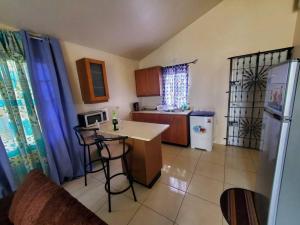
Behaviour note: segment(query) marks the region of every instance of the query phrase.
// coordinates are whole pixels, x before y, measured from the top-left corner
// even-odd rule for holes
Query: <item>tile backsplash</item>
[[[149,97],[139,97],[138,100],[139,98],[140,108],[146,107],[144,108],[154,108],[158,105],[160,105],[162,101],[162,97],[160,96],[153,96]]]

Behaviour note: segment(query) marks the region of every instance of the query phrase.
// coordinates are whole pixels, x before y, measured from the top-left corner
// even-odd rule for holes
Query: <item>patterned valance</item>
[[[12,60],[24,62],[24,49],[22,44],[22,40],[21,36],[19,32],[12,31],[0,30],[0,59],[1,61]]]

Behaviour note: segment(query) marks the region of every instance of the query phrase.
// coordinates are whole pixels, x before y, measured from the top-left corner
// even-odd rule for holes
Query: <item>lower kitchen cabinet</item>
[[[170,126],[167,130],[162,133],[162,141],[168,143],[186,146],[190,145],[189,144],[189,119],[188,115],[180,115],[152,113],[145,113],[133,112],[132,115],[132,119],[133,121],[144,122],[154,123],[165,124],[169,124]]]

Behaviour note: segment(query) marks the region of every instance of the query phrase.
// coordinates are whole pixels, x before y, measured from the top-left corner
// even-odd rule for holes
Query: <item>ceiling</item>
[[[136,59],[140,59],[144,57],[174,35],[218,4],[222,0],[47,0],[0,0],[0,22],[12,26],[32,31],[38,33],[51,35],[63,40],[72,42],[89,47],[98,49],[129,58]]]

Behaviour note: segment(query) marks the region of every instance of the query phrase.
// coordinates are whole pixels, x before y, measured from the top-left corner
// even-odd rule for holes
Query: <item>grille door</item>
[[[227,131],[226,144],[236,146],[258,149],[260,144],[262,123],[263,111],[266,85],[268,69],[272,66],[291,58],[291,52],[292,48],[286,48],[284,49],[280,49],[234,57],[230,58],[230,70],[229,90],[228,92],[229,96],[227,122]]]

